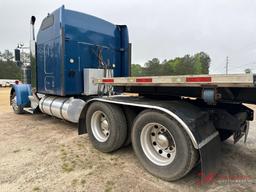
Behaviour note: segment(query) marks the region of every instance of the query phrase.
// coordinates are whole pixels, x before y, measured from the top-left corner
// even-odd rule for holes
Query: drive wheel
[[[17,114],[23,114],[24,112],[23,107],[22,106],[18,106],[17,103],[17,97],[15,92],[14,92],[11,99],[11,105],[13,109],[13,111]]]
[[[147,171],[156,176],[162,179],[166,180],[171,181],[179,179],[184,176],[194,167],[196,162],[198,158],[198,152],[193,146],[189,138],[181,126],[173,119],[166,114],[156,111],[150,110],[146,110],[141,113],[138,116],[135,120],[132,130],[132,143],[135,153],[140,161]]]
[[[89,137],[94,147],[100,151],[105,152],[111,152],[116,150],[122,146],[125,141],[127,134],[127,130],[126,119],[122,110],[119,106],[112,104],[105,103],[99,102],[93,102],[89,107],[86,116],[86,125]]]

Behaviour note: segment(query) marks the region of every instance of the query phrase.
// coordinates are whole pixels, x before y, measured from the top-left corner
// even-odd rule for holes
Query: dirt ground
[[[163,181],[147,173],[142,167],[135,156],[132,147],[123,148],[111,154],[105,154],[100,152],[93,148],[87,135],[78,136],[76,125],[43,114],[33,115],[28,114],[20,115],[15,115],[8,103],[9,88],[0,88],[0,192],[27,191],[98,191],[104,191],[108,192],[113,191],[153,191],[169,191],[173,192],[184,191],[256,191],[256,121],[252,122],[248,140],[245,145],[242,140],[234,146],[231,139],[226,142],[222,145],[223,156],[220,160],[222,166],[216,179],[212,181],[207,181],[201,185],[198,183],[199,179],[200,166],[195,167],[192,172],[184,178],[176,182],[169,182]],[[255,109],[255,106],[249,106]]]

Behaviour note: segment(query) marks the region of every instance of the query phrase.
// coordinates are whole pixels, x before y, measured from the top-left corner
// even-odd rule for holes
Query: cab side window
[[[43,21],[40,28],[41,31],[46,29],[50,27],[54,24],[54,16],[52,15],[48,15]]]

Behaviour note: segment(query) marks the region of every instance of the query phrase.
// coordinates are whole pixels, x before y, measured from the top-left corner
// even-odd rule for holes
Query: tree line
[[[174,75],[198,74],[209,74],[209,68],[211,59],[205,52],[201,52],[193,55],[186,55],[183,57],[176,57],[175,59],[165,60],[161,62],[158,58],[154,58],[150,60],[145,63],[144,68],[139,64],[132,64],[131,73],[132,76],[151,76]],[[21,79],[21,69],[16,64],[13,59],[14,57],[12,52],[8,50],[3,51],[5,52],[0,52],[0,79]]]
[[[143,67],[141,64],[132,64],[131,69],[131,76],[155,76],[174,75],[205,74],[209,74],[209,69],[211,60],[208,54],[204,52],[200,52],[193,55],[186,55],[182,57],[177,57],[173,59],[168,60],[166,59],[161,62],[158,58],[154,58],[146,62]],[[0,53],[0,79],[21,79],[21,69],[15,64],[13,52],[9,51],[10,50],[6,50]],[[29,53],[21,52],[21,57],[25,63],[29,62]],[[249,68],[244,70],[245,73],[252,73],[252,70]]]
[[[21,79],[21,71],[20,67],[17,66],[13,59],[14,57],[12,52],[8,50],[3,51],[5,52],[0,52],[0,79]]]
[[[186,55],[183,57],[177,57],[173,59],[167,60],[165,58],[165,60],[161,62],[158,58],[154,58],[150,60],[145,63],[144,67],[138,64],[132,64],[131,72],[132,76],[153,76],[174,75],[178,75],[199,74],[209,74],[209,69],[211,60],[207,53],[203,53],[205,52],[201,52],[193,55]]]

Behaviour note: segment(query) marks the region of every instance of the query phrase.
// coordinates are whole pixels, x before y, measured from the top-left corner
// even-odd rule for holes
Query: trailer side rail
[[[162,76],[128,77],[123,77],[109,78],[95,79],[93,82],[96,84],[107,84],[115,86],[155,86],[178,87],[192,87],[190,86],[197,87],[205,86],[228,87],[255,87],[255,74],[236,74],[224,75],[192,75],[170,76]]]

